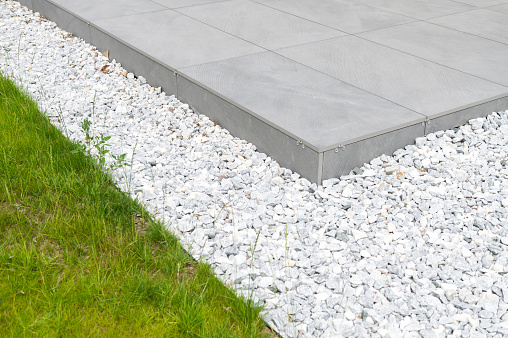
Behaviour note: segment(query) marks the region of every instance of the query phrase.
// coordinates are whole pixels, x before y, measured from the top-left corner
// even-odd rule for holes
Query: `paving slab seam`
[[[445,64],[434,61],[402,50],[392,47],[382,43],[371,40],[365,37],[358,33],[357,37],[365,40],[371,42],[375,43],[381,46],[389,48],[398,52],[402,52],[402,53],[416,57],[433,63],[465,74],[474,76],[481,79],[494,83],[507,88],[507,94],[508,92],[508,87],[505,85],[477,75],[474,75],[460,69],[451,67]],[[452,112],[451,110],[446,112],[442,112],[441,114],[446,114]],[[497,99],[498,97],[494,97],[491,99]],[[489,41],[497,42],[498,41],[490,40]],[[366,33],[373,32],[371,31],[365,32]],[[472,105],[476,105],[476,103],[472,103]],[[461,107],[456,109],[462,109]],[[426,22],[425,20],[421,22]],[[469,34],[475,36],[477,35]],[[499,98],[501,96],[503,95],[499,95]],[[460,33],[466,33],[462,32]],[[439,26],[442,27],[444,26]],[[461,31],[456,31],[459,32]]]
[[[476,37],[488,40],[494,42],[506,45],[508,45],[508,43],[502,41],[496,40],[483,36],[469,32],[462,31],[457,29],[436,23],[423,20],[421,21],[426,22],[430,24],[434,24],[434,25],[452,30],[456,31],[457,32],[468,34]]]
[[[264,49],[273,51],[273,49],[270,49],[259,45],[251,41],[242,38],[228,32],[227,31],[213,26],[204,21],[195,18],[181,11],[178,11],[179,8],[175,8],[174,11],[179,13],[187,17],[202,23],[208,26],[219,30],[225,33],[253,44],[259,47]],[[292,15],[306,21],[340,32],[349,35],[351,34],[329,26],[313,21],[309,20],[305,18],[294,15]],[[290,14],[290,13],[285,12],[278,9],[267,6],[264,6],[279,12]],[[196,6],[180,7],[181,8],[187,8],[191,7],[204,6],[202,5],[194,5]],[[330,37],[332,38],[328,38],[320,40],[318,41],[323,41],[328,39],[332,39],[335,37]],[[227,0],[225,1],[220,1],[223,2],[228,2],[232,0]],[[264,4],[256,3],[255,1],[251,1],[257,4],[263,5]],[[212,4],[216,4],[218,2],[216,2]]]
[[[290,12],[286,12],[275,7],[270,6],[262,2],[254,0],[250,1],[255,2],[261,5],[274,9],[279,10],[297,17],[311,21],[316,23],[320,23],[319,22],[311,20],[302,16],[297,15]],[[388,11],[384,9],[380,9],[380,10],[395,14],[401,16],[402,16],[415,21],[423,21],[419,19],[418,19],[405,15],[393,12]],[[374,8],[379,10],[379,8],[367,5],[361,4],[362,6]],[[329,25],[323,24],[321,24],[327,27],[337,29]],[[344,33],[353,35],[357,33],[348,33],[344,31],[343,30]],[[406,23],[402,23],[400,24],[404,24]]]

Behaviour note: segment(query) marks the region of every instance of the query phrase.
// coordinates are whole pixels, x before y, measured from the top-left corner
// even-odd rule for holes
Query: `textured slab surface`
[[[209,25],[267,49],[275,49],[346,35],[344,33],[310,21],[249,1],[241,0],[237,1],[227,1],[198,6],[181,8],[177,11]]]
[[[361,3],[410,17],[422,20],[468,11],[476,8],[476,7],[466,4],[454,1],[442,0],[362,0],[347,0],[354,3]]]
[[[499,4],[507,3],[508,1],[504,0],[463,0],[457,1],[457,0],[455,1],[459,2],[472,5],[478,7],[487,7]]]
[[[489,7],[488,9],[491,10],[497,11],[505,13],[508,13],[508,3],[506,3],[501,5]]]
[[[240,56],[264,51],[264,49],[192,19],[182,14],[170,10],[93,21],[94,24],[133,46],[144,51],[176,69]]]
[[[424,22],[416,22],[410,24],[402,25],[360,34],[360,36],[369,40],[449,67],[503,85],[508,86],[508,45],[436,25]]]
[[[496,41],[508,44],[508,13],[504,13],[486,9],[481,9],[443,17],[430,20],[431,22],[447,27]]]
[[[322,0],[318,1],[310,0],[302,0],[298,1],[288,0],[254,0],[257,2],[306,19],[323,24],[348,33],[357,33],[390,26],[404,23],[414,21],[414,19],[370,6],[337,0]]]
[[[68,0],[51,0],[56,4],[80,15],[83,19],[92,20],[116,17],[141,13],[150,12],[167,9],[167,8],[149,0],[131,0],[127,1],[123,0],[110,0],[106,1],[102,0],[88,0],[84,1]]]
[[[378,97],[372,95],[341,81],[337,80],[270,52],[258,54],[184,69],[183,72],[187,75],[253,112],[268,123],[289,133],[320,150],[367,137],[391,130],[397,126],[417,123],[423,121],[423,116]]]
[[[179,8],[183,7],[199,5],[204,4],[223,1],[225,0],[152,0],[168,8]]]
[[[430,117],[434,117],[450,110],[506,93],[508,88],[437,64],[354,36],[348,36],[320,42],[275,51],[289,58],[362,89]]]

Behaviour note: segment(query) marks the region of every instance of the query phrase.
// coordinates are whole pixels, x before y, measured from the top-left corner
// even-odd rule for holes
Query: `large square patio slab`
[[[470,119],[508,108],[508,0],[319,0],[231,0],[227,1],[207,0],[19,0],[25,5],[102,50],[109,50],[109,57],[122,63],[123,67],[190,105],[195,111],[206,115],[236,136],[251,142],[284,166],[315,182],[341,175],[381,154],[387,154],[414,142],[415,138],[463,124]]]

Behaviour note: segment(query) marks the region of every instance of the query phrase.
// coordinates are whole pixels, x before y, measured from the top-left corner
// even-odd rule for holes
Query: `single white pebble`
[[[349,310],[346,310],[345,313],[345,318],[350,321],[354,321],[356,318],[355,314]]]
[[[447,250],[451,250],[455,247],[454,243],[450,242],[444,242],[441,244],[443,248]]]
[[[473,254],[468,248],[464,247],[462,247],[462,253],[463,257],[467,259],[468,258],[470,258]]]
[[[503,265],[499,263],[495,263],[492,268],[495,272],[506,272],[504,271],[504,267]]]

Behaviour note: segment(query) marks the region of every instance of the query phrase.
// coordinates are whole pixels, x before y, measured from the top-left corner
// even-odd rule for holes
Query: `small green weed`
[[[75,149],[71,151],[73,153],[82,152],[96,159],[100,167],[107,170],[111,170],[131,165],[126,159],[126,153],[119,155],[112,154],[108,148],[112,146],[107,143],[111,138],[111,136],[104,136],[104,134],[94,135],[92,128],[92,121],[85,117],[81,124],[81,128],[85,135],[85,144],[77,144]],[[113,160],[107,167],[106,165],[106,155],[109,153]],[[96,97],[95,94],[92,104],[92,116],[95,116],[95,105]],[[92,149],[96,150],[95,156],[92,153]]]
[[[0,331],[2,336],[88,336],[219,337],[244,337],[273,336],[259,316],[261,309],[250,302],[239,298],[216,278],[208,265],[194,261],[183,249],[176,237],[165,229],[162,224],[154,221],[139,204],[114,186],[111,177],[88,152],[63,136],[38,109],[36,104],[26,95],[19,91],[11,80],[0,75]],[[107,155],[108,138],[92,136],[90,123],[84,122],[83,128],[89,131],[89,144],[103,157]]]

